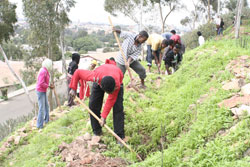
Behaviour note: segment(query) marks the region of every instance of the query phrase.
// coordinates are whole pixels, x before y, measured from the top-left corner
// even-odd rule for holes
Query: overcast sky
[[[69,13],[69,17],[71,21],[76,22],[80,21],[81,22],[108,23],[108,19],[109,13],[107,13],[104,9],[104,0],[75,0],[76,2],[75,7],[71,9],[71,12]],[[189,14],[187,12],[185,9],[182,9],[177,12],[171,14],[167,20],[167,24],[175,25],[176,26],[180,25],[180,20]],[[119,17],[112,17],[113,22],[116,24],[133,24],[135,23],[128,18],[122,15],[117,16]],[[22,10],[22,0],[9,0],[17,4],[17,14],[19,18],[24,18]],[[186,5],[188,10],[192,10],[193,6],[192,5],[191,0],[182,0],[182,2]],[[250,0],[248,0],[248,1],[250,5]],[[145,15],[144,15],[144,17],[149,17]]]

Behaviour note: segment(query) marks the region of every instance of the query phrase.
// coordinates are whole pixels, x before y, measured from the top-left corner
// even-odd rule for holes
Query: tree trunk
[[[218,0],[217,15],[221,14],[220,13],[220,0]]]
[[[1,45],[0,44],[0,49],[2,54],[4,58],[6,63],[8,66],[10,70],[17,80],[19,80],[19,81],[21,84],[29,100],[32,105],[34,104],[34,103],[29,94],[29,92],[24,82],[15,72],[10,65],[7,57]]]
[[[65,32],[61,31],[60,36],[60,43],[62,55],[62,73],[65,73],[65,78],[66,86],[68,84],[67,81],[67,70],[65,57],[64,50],[64,33]],[[67,95],[68,97],[68,94]]]
[[[237,5],[238,3],[236,17],[235,32],[235,38],[239,38],[240,26],[241,18],[241,14],[244,3],[244,0],[238,0],[238,1]]]
[[[211,19],[210,14],[210,0],[208,0],[208,21],[209,23]]]
[[[159,2],[159,8],[160,14],[162,25],[162,33],[164,33],[164,22],[163,18],[162,9],[160,1]]]

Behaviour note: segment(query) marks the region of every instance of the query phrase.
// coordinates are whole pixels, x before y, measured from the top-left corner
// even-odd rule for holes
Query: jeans
[[[152,61],[154,58],[153,53],[152,55],[152,50],[151,45],[147,45],[147,54],[146,61],[149,63],[146,65],[151,67],[152,65]],[[160,50],[157,50],[156,53],[156,55],[159,61]]]
[[[37,128],[43,128],[43,124],[45,120],[45,123],[48,123],[49,121],[49,110],[48,99],[46,93],[47,92],[42,92],[36,91],[38,98],[38,103],[39,109],[37,121]]]
[[[223,35],[223,28],[220,27],[218,31],[218,35]]]
[[[123,139],[125,137],[124,128],[124,124],[123,97],[123,85],[121,85],[120,90],[118,94],[117,99],[113,107],[113,121],[114,131],[119,137]],[[97,83],[93,83],[93,87],[91,93],[89,101],[89,107],[100,119],[101,117],[100,112],[102,107],[104,94],[105,93],[100,87]],[[97,120],[91,115],[90,116],[91,120],[91,124],[93,131],[94,134],[101,134],[102,130],[102,128]]]

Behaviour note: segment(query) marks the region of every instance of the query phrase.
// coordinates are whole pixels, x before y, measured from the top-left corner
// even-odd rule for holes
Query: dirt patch
[[[74,141],[70,144],[62,143],[59,147],[59,149],[57,153],[56,151],[56,155],[61,155],[63,161],[67,162],[67,167],[90,167],[88,166],[95,167],[123,167],[129,165],[129,163],[124,160],[120,158],[112,158],[103,156],[101,153],[107,150],[107,146],[106,145],[101,143],[101,138],[98,136],[91,136],[91,135],[87,133],[83,136],[80,136]]]

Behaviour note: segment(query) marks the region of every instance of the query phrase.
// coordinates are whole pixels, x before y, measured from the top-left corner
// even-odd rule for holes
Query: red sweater
[[[70,84],[70,88],[74,90],[77,90],[77,84],[80,79],[86,81],[90,81],[98,83],[100,85],[102,78],[106,76],[110,76],[114,78],[116,86],[115,91],[111,94],[109,94],[102,113],[101,114],[102,117],[105,118],[107,117],[111,109],[114,105],[116,101],[120,88],[120,84],[121,86],[123,78],[123,74],[119,67],[117,67],[115,62],[111,60],[106,60],[105,64],[100,66],[93,71],[85,70],[76,70],[73,76]]]

